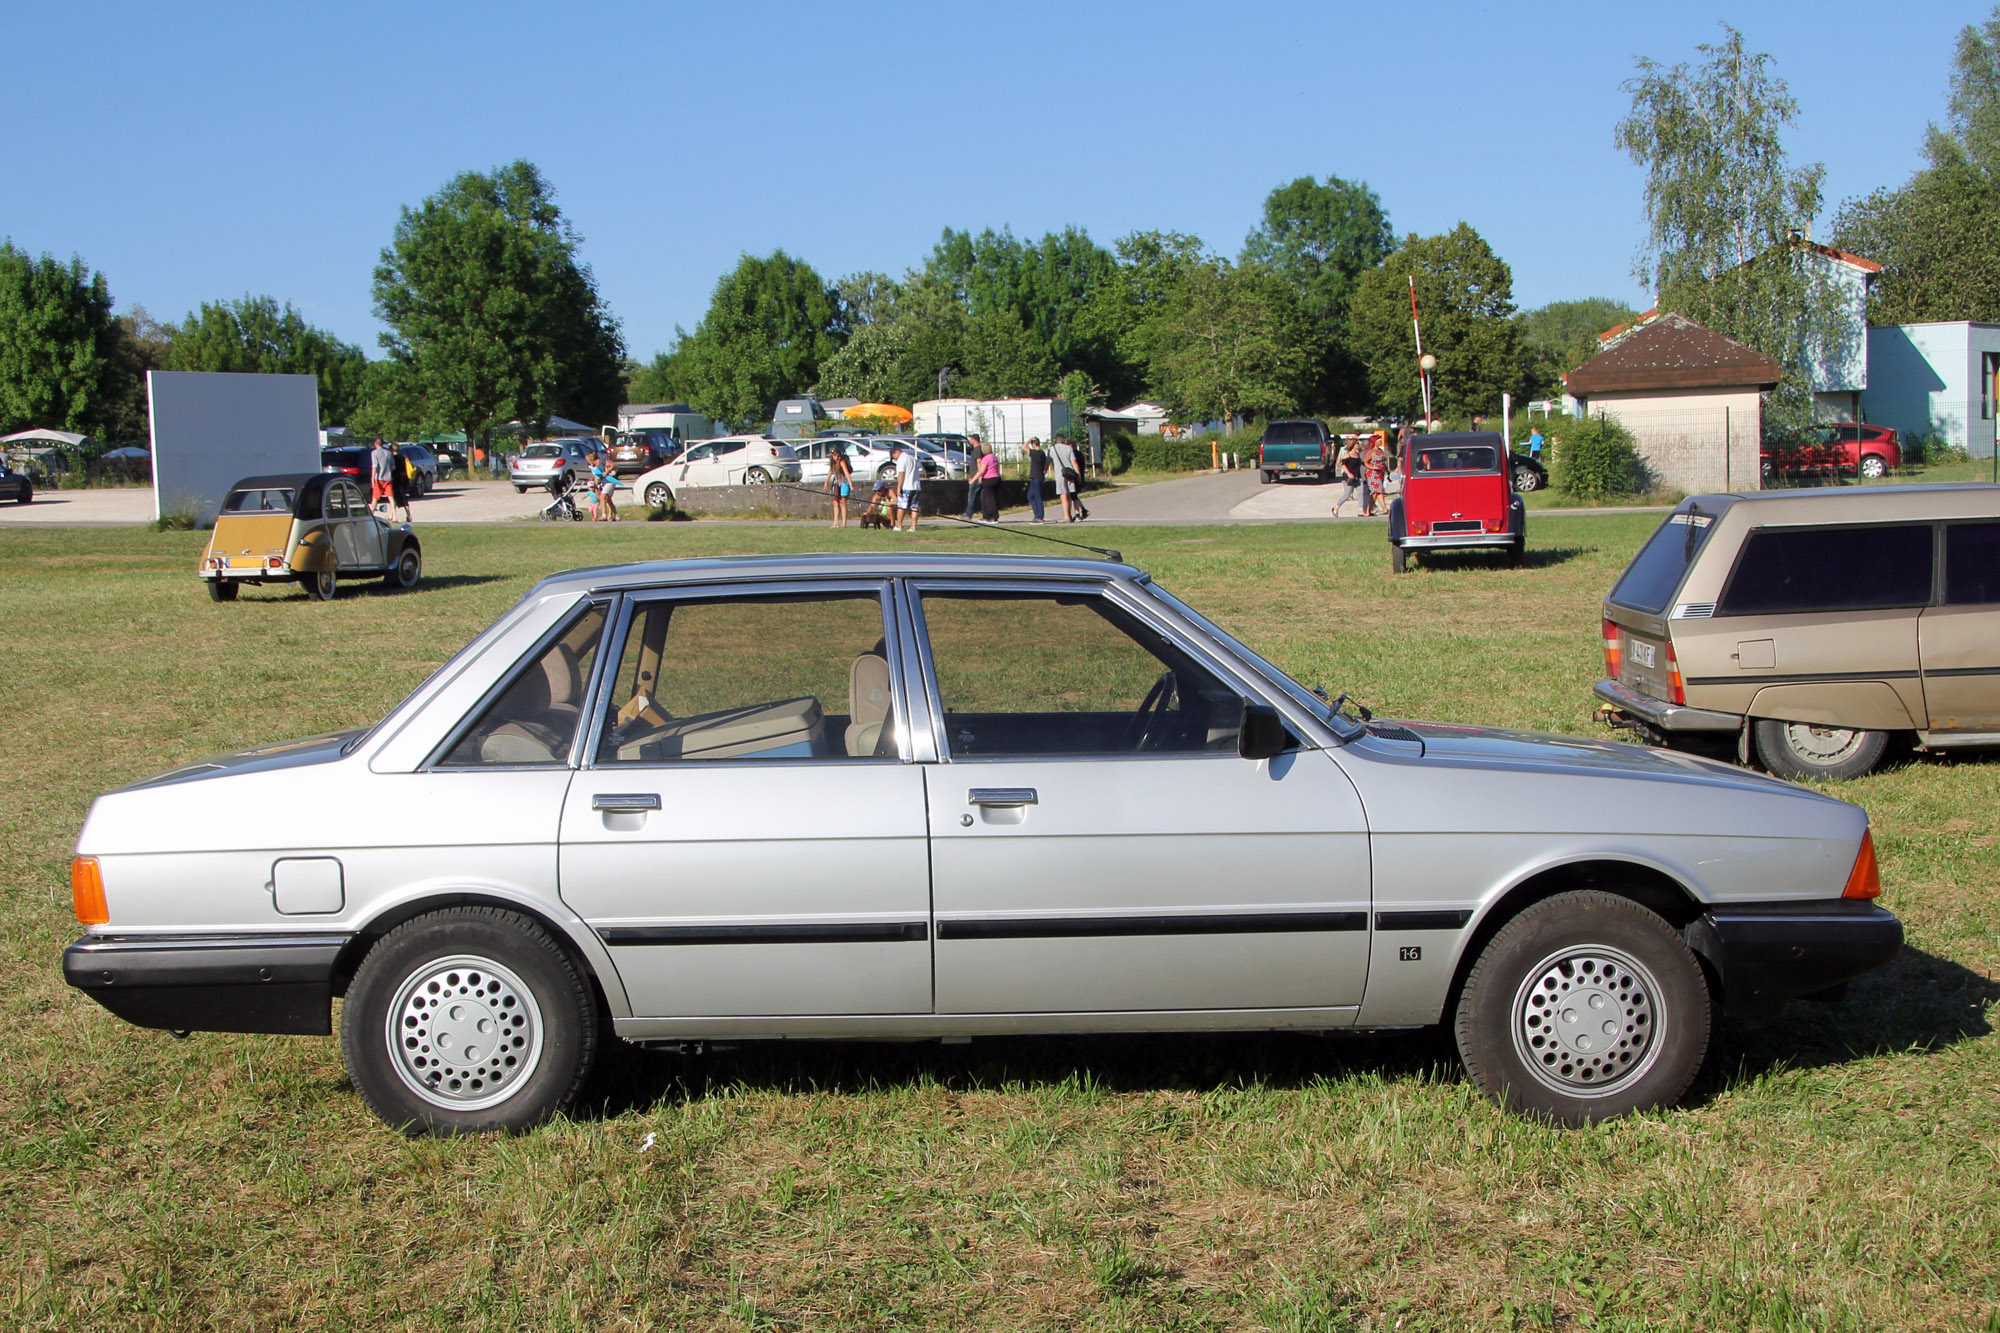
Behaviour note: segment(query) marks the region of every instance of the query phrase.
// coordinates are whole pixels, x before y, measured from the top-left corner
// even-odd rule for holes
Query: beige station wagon
[[[1682,503],[1635,557],[1604,604],[1602,628],[1607,676],[1593,687],[1608,722],[1685,749],[1733,742],[1740,762],[1754,757],[1781,777],[1846,779],[1871,771],[1894,743],[1912,739],[1931,750],[2000,746],[2000,486],[1929,485],[1696,496]]]
[[[248,477],[237,482],[225,498],[196,572],[215,601],[232,601],[243,586],[297,581],[315,601],[333,598],[339,577],[380,577],[393,588],[412,589],[422,577],[421,546],[408,524],[394,525],[376,516],[358,485],[342,476],[325,472]]]

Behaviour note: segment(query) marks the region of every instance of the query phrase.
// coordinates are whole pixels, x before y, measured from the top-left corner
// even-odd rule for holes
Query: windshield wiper
[[[1350,696],[1344,692],[1329,702],[1334,715],[1345,716],[1344,708],[1350,701]],[[1353,701],[1353,707],[1361,724],[1372,720],[1372,711],[1358,701]],[[1323,690],[1315,690],[1322,698],[1326,697]]]

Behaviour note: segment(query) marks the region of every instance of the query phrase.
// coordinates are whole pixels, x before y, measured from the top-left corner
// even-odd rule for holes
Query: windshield
[[[1232,651],[1237,658],[1314,717],[1348,739],[1360,733],[1360,725],[1348,717],[1334,713],[1327,700],[1269,662],[1233,636],[1156,584],[1148,580],[1143,585],[1147,591]]]
[[[1617,605],[1649,614],[1662,614],[1708,537],[1718,515],[1700,511],[1690,502],[1689,510],[1670,515],[1628,567],[1608,599]]]
[[[223,507],[224,512],[235,513],[264,512],[280,512],[289,514],[293,508],[294,492],[288,488],[260,488],[237,491],[228,496]]]

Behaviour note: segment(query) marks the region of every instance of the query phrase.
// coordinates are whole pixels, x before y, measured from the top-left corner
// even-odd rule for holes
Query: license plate
[[[1636,665],[1649,669],[1656,669],[1657,658],[1655,645],[1635,640],[1629,640],[1631,658]]]
[[[1289,462],[1284,465],[1289,470],[1297,470],[1303,465],[1298,462]]]

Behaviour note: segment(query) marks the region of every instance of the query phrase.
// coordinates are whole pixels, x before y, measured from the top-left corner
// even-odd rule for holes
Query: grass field
[[[894,546],[1053,550],[1004,532],[829,533],[822,529],[633,524],[426,530],[427,584],[412,595],[351,586],[330,606],[276,591],[212,605],[191,576],[200,534],[61,530],[0,533],[0,644],[4,644],[0,898],[0,1325],[11,1328],[702,1329],[2000,1329],[2000,911],[2000,761],[1918,759],[1844,791],[1872,811],[1889,905],[1907,923],[1910,949],[1836,1006],[1800,1006],[1780,1021],[1721,1021],[1712,1062],[1688,1108],[1570,1133],[1507,1118],[1474,1094],[1431,1035],[994,1040],[954,1047],[804,1045],[613,1061],[583,1114],[519,1139],[407,1142],[376,1123],[348,1087],[334,1039],[164,1034],[127,1027],[61,983],[59,951],[73,936],[65,866],[88,801],[99,791],[204,753],[373,720],[538,577],[559,567],[684,554]],[[1094,534],[1291,670],[1387,713],[1591,733],[1598,601],[1657,515],[1540,519],[1523,570],[1466,555],[1391,578],[1379,527],[1123,528]]]

